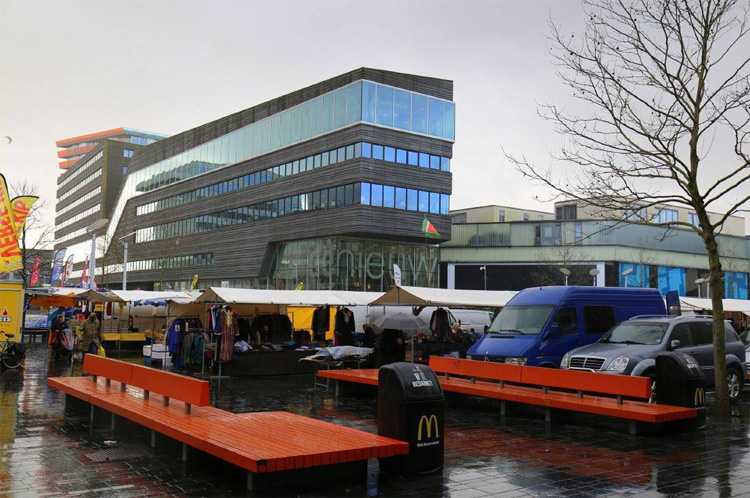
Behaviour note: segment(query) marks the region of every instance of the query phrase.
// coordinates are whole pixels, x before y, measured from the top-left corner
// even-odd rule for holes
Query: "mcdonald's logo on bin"
[[[428,417],[427,415],[422,415],[419,422],[418,429],[417,440],[422,442],[423,438],[423,424],[426,424],[426,438],[431,438],[432,434],[433,424],[434,426],[435,439],[440,438],[439,431],[439,427],[437,418],[434,414]]]
[[[698,407],[700,406],[704,406],[705,404],[705,393],[704,388],[700,387],[696,389],[694,395],[694,406]]]

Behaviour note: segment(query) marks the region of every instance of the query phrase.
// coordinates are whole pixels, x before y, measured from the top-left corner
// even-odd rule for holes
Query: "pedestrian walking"
[[[97,354],[99,346],[101,343],[101,335],[99,327],[100,323],[95,313],[91,312],[86,319],[80,326],[82,333],[81,343],[80,346],[83,353],[90,353]]]

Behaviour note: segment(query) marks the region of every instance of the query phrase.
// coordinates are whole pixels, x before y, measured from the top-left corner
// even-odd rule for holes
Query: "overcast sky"
[[[550,15],[572,33],[582,27],[582,10],[578,1],[482,0],[317,1],[117,0],[0,0],[0,136],[12,136],[12,144],[0,140],[0,169],[11,182],[28,177],[39,183],[42,195],[53,207],[58,173],[55,140],[123,126],[172,135],[339,74],[364,66],[454,80],[457,111],[451,208],[493,204],[551,210],[551,205],[537,203],[534,190],[503,156],[501,147],[549,166],[549,152],[561,142],[549,125],[536,116],[539,102],[566,102],[568,92],[558,81],[548,55],[545,36]]]

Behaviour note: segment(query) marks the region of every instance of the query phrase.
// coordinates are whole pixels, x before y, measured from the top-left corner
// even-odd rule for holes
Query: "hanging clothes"
[[[191,351],[192,363],[197,365],[202,363],[204,354],[207,337],[205,333],[201,332],[195,334]]]
[[[356,329],[355,320],[353,314],[349,309],[344,307],[339,310],[336,315],[334,332],[338,339],[338,345],[342,346],[353,345],[353,335]]]
[[[448,313],[446,310],[440,307],[435,310],[432,314],[430,322],[430,328],[433,337],[437,337],[442,342],[450,332],[450,327]]]
[[[314,310],[313,314],[311,327],[313,332],[314,339],[317,341],[325,340],[325,337],[330,328],[330,307],[326,305],[327,306],[319,306]]]
[[[219,353],[219,359],[222,361],[227,361],[231,360],[235,338],[239,333],[236,314],[232,309],[226,309],[222,311],[220,316],[222,328],[221,345],[221,349]]]

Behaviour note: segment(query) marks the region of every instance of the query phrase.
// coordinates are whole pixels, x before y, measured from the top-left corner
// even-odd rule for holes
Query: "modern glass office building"
[[[305,289],[387,289],[392,282],[392,263],[401,265],[405,284],[437,285],[437,252],[433,245],[450,238],[451,149],[455,138],[455,108],[452,81],[365,68],[361,68],[165,139],[137,151],[109,217],[99,258],[106,256],[103,271],[120,275],[122,264],[105,264],[117,250],[117,239],[131,242],[128,266],[128,286],[147,288],[185,288],[198,274],[198,286],[219,285],[250,287],[293,288],[302,283]],[[441,239],[425,239],[421,226],[426,217],[438,230]]]

